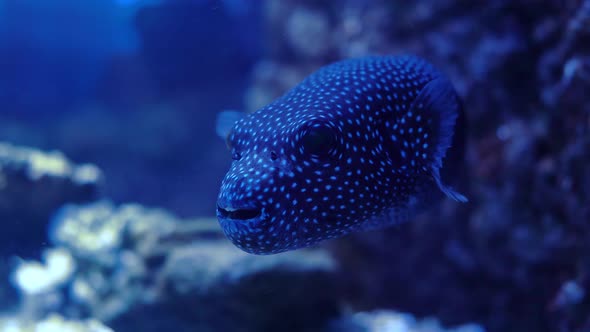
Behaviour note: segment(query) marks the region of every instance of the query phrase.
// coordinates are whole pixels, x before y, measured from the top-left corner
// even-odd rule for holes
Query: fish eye
[[[315,125],[308,129],[303,135],[301,139],[302,148],[304,153],[312,155],[317,157],[329,155],[335,151],[336,141],[337,141],[336,136],[333,130],[327,126],[321,125]]]

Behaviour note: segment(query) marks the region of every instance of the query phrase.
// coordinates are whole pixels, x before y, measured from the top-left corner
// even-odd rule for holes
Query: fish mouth
[[[218,205],[217,210],[218,217],[225,219],[237,220],[244,221],[255,219],[261,216],[261,209],[253,208],[242,208],[222,207]]]

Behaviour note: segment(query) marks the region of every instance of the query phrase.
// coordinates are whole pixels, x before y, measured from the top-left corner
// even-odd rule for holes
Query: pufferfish
[[[427,61],[414,56],[375,56],[341,61],[321,68],[281,97],[255,112],[239,117],[236,112],[223,112],[218,118],[218,133],[226,138],[233,161],[222,182],[217,204],[217,217],[226,236],[240,249],[252,254],[271,254],[310,246],[324,240],[343,236],[353,232],[382,228],[403,222],[432,202],[433,193],[440,192],[459,202],[467,202],[466,197],[442,183],[440,172],[446,152],[451,144],[461,103],[450,81]]]

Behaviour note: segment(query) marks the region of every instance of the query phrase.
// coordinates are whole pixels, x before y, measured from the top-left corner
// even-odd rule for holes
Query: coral
[[[68,205],[55,214],[51,223],[50,238],[55,248],[45,249],[45,264],[32,261],[22,261],[13,275],[14,284],[21,294],[20,316],[30,321],[37,321],[53,313],[65,314],[70,319],[92,318],[105,322],[116,330],[160,331],[165,330],[191,331],[198,327],[204,330],[243,330],[252,331],[269,330],[300,331],[318,328],[339,314],[340,288],[337,282],[337,265],[327,252],[319,250],[293,252],[285,255],[260,257],[246,254],[235,247],[225,239],[215,220],[199,219],[181,220],[160,209],[149,209],[136,204],[125,204],[118,206],[105,201],[80,206]],[[144,318],[147,311],[158,311],[158,317],[164,317],[160,324]],[[268,297],[260,297],[261,293],[270,292]]]
[[[113,267],[119,263],[121,251],[129,250],[142,253],[148,249],[135,247],[137,245],[154,244],[155,240],[173,232],[176,225],[174,217],[164,211],[155,209],[150,210],[136,204],[128,204],[116,207],[110,202],[97,202],[82,207],[71,205],[65,206],[54,215],[49,233],[52,243],[70,250],[76,258],[88,261],[98,266]]]
[[[43,294],[64,284],[69,281],[75,269],[75,263],[70,253],[66,250],[59,248],[49,249],[44,252],[45,265],[34,261],[24,261],[18,266],[13,276],[13,282],[17,288],[21,290],[26,295],[30,295]]]
[[[35,149],[15,146],[5,143],[0,143],[0,218],[6,224],[0,236],[0,252],[9,252],[13,254],[31,253],[31,247],[37,247],[40,242],[45,241],[46,224],[48,216],[59,207],[67,202],[86,202],[97,198],[103,173],[95,166],[90,164],[75,165],[60,152],[43,152]],[[15,226],[20,224],[25,226]]]
[[[409,314],[404,314],[392,311],[376,311],[372,312],[362,312],[341,318],[333,322],[327,331],[340,332],[484,332],[485,330],[479,326],[472,324],[447,329],[442,327],[437,319],[429,318],[419,320]]]
[[[0,331],[21,332],[99,332],[112,332],[114,331],[101,323],[93,319],[87,320],[67,320],[62,316],[57,314],[53,314],[44,319],[34,322],[21,321],[17,318],[0,318]]]
[[[76,263],[77,269],[69,284],[68,300],[75,304],[75,311],[90,312],[90,316],[105,320],[109,320],[125,311],[134,303],[144,301],[144,297],[150,297],[149,292],[144,292],[145,288],[143,283],[148,282],[152,276],[146,261],[163,244],[159,242],[174,232],[178,222],[170,213],[156,209],[147,209],[136,204],[127,204],[117,207],[106,201],[82,206],[66,205],[53,217],[49,234],[53,244],[70,252]]]

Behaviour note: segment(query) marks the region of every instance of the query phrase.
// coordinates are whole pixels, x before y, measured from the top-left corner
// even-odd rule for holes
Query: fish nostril
[[[228,209],[217,206],[217,210],[220,217],[228,219],[241,220],[248,220],[253,219],[261,215],[261,209]]]
[[[271,159],[272,160],[274,161],[278,159],[278,156],[273,150],[270,155]]]

